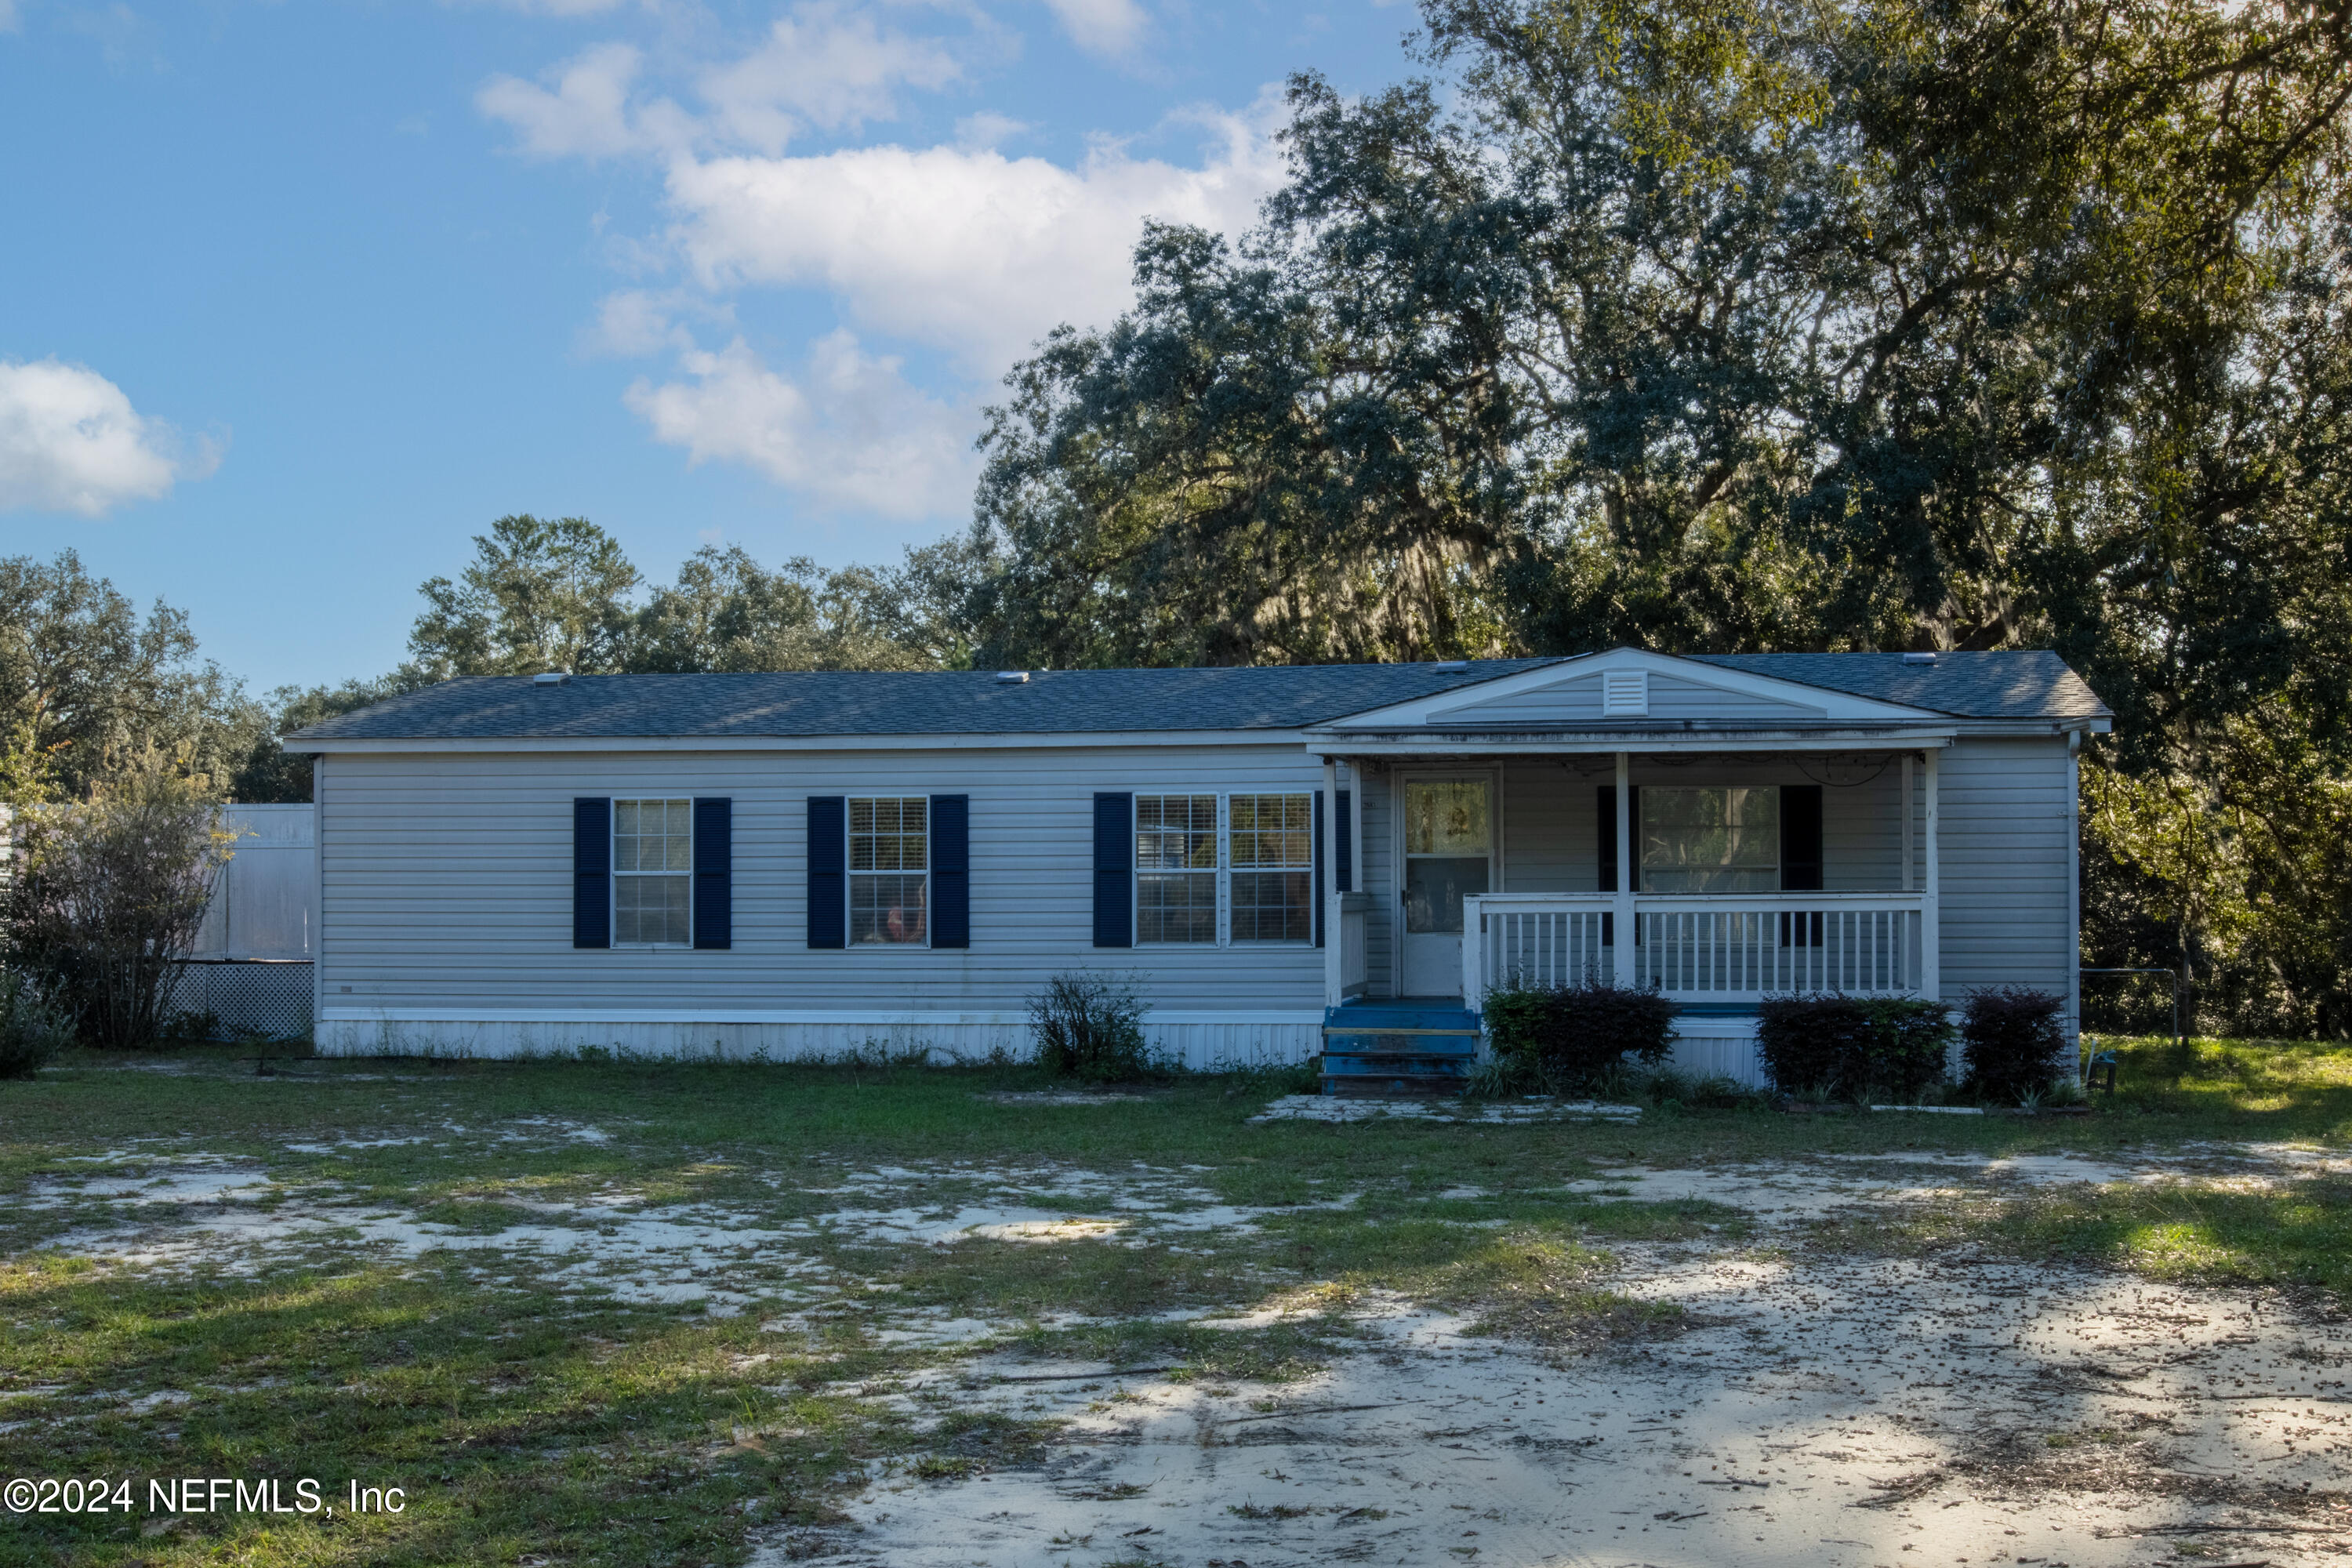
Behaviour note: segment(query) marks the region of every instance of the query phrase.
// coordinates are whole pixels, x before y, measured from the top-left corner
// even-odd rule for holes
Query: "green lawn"
[[[1021,1421],[957,1414],[946,1393],[891,1403],[876,1390],[985,1344],[1176,1368],[1178,1376],[1281,1378],[1350,1351],[1349,1304],[1384,1291],[1472,1310],[1497,1331],[1568,1348],[1675,1331],[1674,1314],[1609,1291],[1610,1247],[1643,1239],[1739,1247],[1753,1234],[1743,1213],[1698,1201],[1647,1205],[1562,1187],[1621,1163],[1668,1167],[1901,1151],[2097,1153],[2245,1140],[2352,1143],[2352,1048],[2206,1041],[2185,1064],[2158,1041],[2126,1044],[2122,1090],[2088,1117],[1790,1116],[1754,1110],[1652,1114],[1637,1125],[1248,1122],[1281,1082],[1202,1077],[1100,1104],[1001,1103],[987,1096],[1043,1087],[1024,1069],[819,1068],[614,1063],[288,1062],[275,1078],[207,1049],[134,1059],[79,1057],[0,1097],[0,1476],[138,1478],[132,1513],[0,1519],[0,1563],[735,1563],[751,1532],[824,1518],[845,1483],[879,1463],[937,1476],[1019,1458],[1045,1436]],[[2178,1185],[2122,1194],[2074,1189],[1889,1226],[1822,1229],[1822,1241],[1856,1247],[1942,1244],[1960,1237],[2032,1256],[2063,1252],[2155,1272],[2347,1291],[2345,1192],[2325,1180],[2233,1192],[2190,1167]],[[542,1251],[468,1244],[532,1227],[622,1247],[654,1226],[751,1234],[677,1300],[632,1292],[626,1258],[566,1269]],[[262,1249],[220,1241],[148,1266],[89,1263],[107,1238],[202,1215],[217,1179],[250,1183],[228,1210],[311,1222]],[[320,1479],[334,1517],[147,1513],[146,1477],[286,1478]],[[1025,1190],[1038,1209],[1098,1215],[1116,1233],[917,1239],[905,1227]],[[342,1505],[347,1481],[405,1489],[405,1511],[353,1518]],[[1278,1303],[1295,1314],[1240,1329],[1213,1319]],[[980,1324],[961,1350],[908,1325]],[[1219,1205],[1251,1212],[1252,1227],[1211,1224]],[[386,1244],[386,1226],[429,1246]]]

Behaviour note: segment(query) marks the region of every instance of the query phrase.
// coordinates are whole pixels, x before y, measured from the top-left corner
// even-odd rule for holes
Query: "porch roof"
[[[1308,727],[1307,748],[1327,754],[1502,754],[1520,752],[1806,752],[1938,748],[1965,734],[2043,735],[2109,730],[2113,716],[2078,676],[2052,652],[2026,651],[1920,656],[1858,654],[1678,657],[1620,648],[1496,675],[1474,687],[1385,705]]]

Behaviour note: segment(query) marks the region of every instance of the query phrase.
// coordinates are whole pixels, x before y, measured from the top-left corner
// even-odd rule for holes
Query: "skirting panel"
[[[470,1058],[625,1058],[782,1062],[924,1060],[939,1065],[983,1061],[996,1053],[1024,1059],[1034,1047],[1025,1019],[954,1016],[931,1022],[902,1014],[866,1018],[838,1014],[818,1020],[714,1021],[378,1015],[359,1016],[336,1008],[317,1025],[316,1047],[322,1055]],[[1194,1071],[1304,1061],[1320,1050],[1320,1014],[1307,1021],[1145,1018],[1148,1041]]]
[[[1765,1079],[1756,1049],[1754,1019],[1703,1017],[1677,1021],[1669,1063],[1674,1068],[1696,1078],[1726,1077],[1750,1087],[1763,1088]]]

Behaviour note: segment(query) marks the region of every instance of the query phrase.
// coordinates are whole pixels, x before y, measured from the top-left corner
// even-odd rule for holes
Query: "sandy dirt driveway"
[[[1636,1197],[1703,1196],[1748,1208],[1765,1228],[1745,1244],[1622,1247],[1613,1289],[1685,1307],[1685,1332],[1572,1355],[1473,1334],[1467,1321],[1389,1300],[1359,1304],[1365,1347],[1301,1383],[1212,1385],[1097,1365],[983,1359],[874,1394],[936,1411],[941,1405],[1066,1422],[1038,1463],[943,1482],[878,1471],[839,1529],[801,1531],[764,1543],[761,1565],[814,1559],[909,1568],[1118,1563],[1247,1568],[1338,1562],[1412,1564],[1965,1564],[2320,1563],[2352,1554],[2352,1326],[2273,1295],[2163,1286],[2120,1274],[1998,1260],[1961,1249],[1922,1258],[1858,1256],[1804,1246],[1804,1221],[2054,1183],[2161,1179],[2169,1166],[2052,1159],[1999,1162],[1927,1155],[1800,1166],[1604,1173],[1604,1182]],[[2309,1150],[2205,1150],[2241,1180],[2259,1182],[2311,1169]]]

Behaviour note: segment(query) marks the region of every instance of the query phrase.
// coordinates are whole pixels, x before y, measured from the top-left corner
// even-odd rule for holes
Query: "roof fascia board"
[[[1030,1016],[1018,1012],[989,1011],[728,1009],[691,1008],[508,1008],[457,1006],[374,1007],[345,1004],[321,1009],[321,1021],[349,1023],[553,1024],[577,1026],[624,1024],[842,1025],[872,1026],[1026,1026]],[[1152,1009],[1142,1014],[1144,1023],[1165,1025],[1321,1025],[1326,1019],[1322,1010],[1182,1011]]]
[[[1563,739],[1556,733],[1481,734],[1398,732],[1327,732],[1308,737],[1306,749],[1318,754],[1381,757],[1494,755],[1607,754],[1622,751],[1649,753],[1751,752],[1794,752],[1939,749],[1950,746],[1957,737],[1951,731],[1866,731],[1783,733],[1759,731],[1646,732]]]
[[[1760,699],[1822,709],[1831,721],[1873,719],[1937,721],[1950,717],[1936,710],[1879,700],[1780,677],[1769,677],[1642,649],[1622,647],[1566,658],[1544,666],[1454,688],[1429,697],[1369,710],[1328,721],[1315,728],[1391,729],[1402,724],[1427,725],[1444,712],[1612,669],[1636,669],[1675,676],[1701,685]]]
[[[415,752],[452,753],[550,752],[961,751],[984,749],[1081,749],[1232,746],[1298,748],[1307,731],[1292,728],[1237,731],[1172,731],[781,736],[386,737],[287,738],[281,744],[286,752],[299,754]]]

